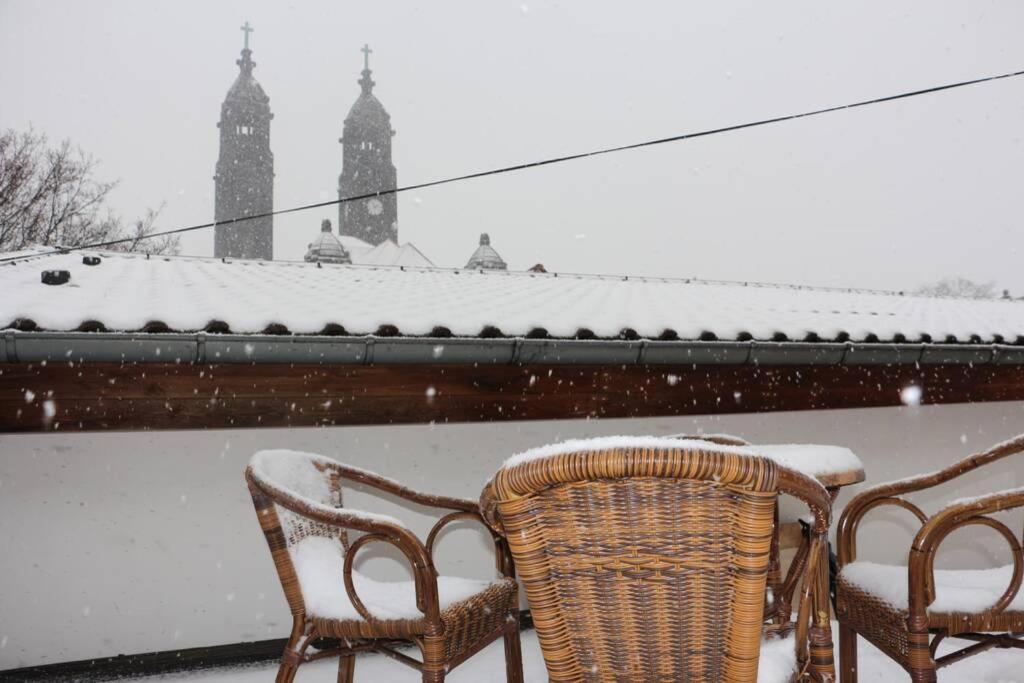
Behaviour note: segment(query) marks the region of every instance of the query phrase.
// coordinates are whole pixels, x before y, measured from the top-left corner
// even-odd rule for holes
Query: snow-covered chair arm
[[[779,466],[779,492],[796,498],[807,505],[813,519],[812,533],[827,534],[830,526],[832,507],[831,497],[823,485],[814,478],[786,467]]]
[[[874,486],[859,493],[848,503],[840,517],[837,534],[838,556],[841,567],[856,560],[856,539],[858,527],[866,514],[873,509],[885,505],[894,505],[910,511],[925,526],[928,522],[928,516],[916,505],[901,496],[945,483],[973,470],[1008,456],[1024,452],[1024,435],[1020,435],[980,453],[976,453],[941,470],[929,474],[921,475]]]
[[[911,615],[923,615],[936,598],[936,586],[934,566],[935,557],[942,543],[953,531],[971,525],[986,526],[998,532],[1006,541],[1009,546],[1013,560],[1013,572],[1008,586],[996,602],[982,611],[993,613],[1000,612],[1013,602],[1024,578],[1024,556],[1019,539],[1004,523],[987,515],[1024,506],[1024,488],[1017,488],[953,502],[927,520],[914,539],[909,556],[909,609]]]

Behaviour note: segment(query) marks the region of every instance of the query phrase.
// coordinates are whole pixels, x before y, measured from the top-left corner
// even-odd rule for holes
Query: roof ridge
[[[798,291],[877,295],[884,296],[974,302],[999,302],[1020,303],[1016,300],[996,298],[986,299],[972,299],[963,297],[921,294],[911,291],[861,287],[851,287],[723,279],[677,276],[610,274],[558,271],[540,272],[512,270],[493,270],[459,267],[373,264],[325,264],[324,267],[341,267],[370,270],[378,269],[448,273],[468,272],[497,277],[529,277],[568,278],[605,281],[614,280],[702,285],[716,285]],[[107,257],[138,258],[157,258],[168,260],[256,264],[273,267],[317,267],[303,260],[277,259],[270,261],[173,254],[154,255],[143,252],[123,252],[98,249],[71,249],[76,252],[97,254]],[[24,255],[0,265],[13,265],[19,262],[36,259],[70,254],[71,251],[56,251]],[[409,242],[394,245],[400,249],[409,244],[422,255],[421,251]]]

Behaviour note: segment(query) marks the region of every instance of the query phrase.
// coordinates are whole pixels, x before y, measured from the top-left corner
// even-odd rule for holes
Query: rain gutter
[[[0,333],[0,363],[70,362],[287,364],[292,363],[351,364],[478,364],[745,365],[891,365],[895,364],[1024,365],[1024,347],[998,344],[860,343],[616,340],[506,339],[288,335],[253,335],[194,333],[23,332],[6,329]]]

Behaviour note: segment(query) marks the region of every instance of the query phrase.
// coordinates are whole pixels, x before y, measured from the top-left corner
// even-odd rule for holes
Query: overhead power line
[[[1011,72],[952,83],[871,99],[794,114],[785,115],[695,132],[681,134],[634,143],[556,157],[394,188],[274,211],[242,216],[158,232],[141,237],[131,237],[66,248],[72,250],[93,249],[146,239],[184,233],[268,217],[282,215],[355,201],[416,190],[573,161],[598,156],[683,141],[778,123],[910,98],[1024,75],[1024,69]],[[0,258],[0,262],[14,260],[21,257]],[[55,249],[52,253],[58,253],[63,250]]]

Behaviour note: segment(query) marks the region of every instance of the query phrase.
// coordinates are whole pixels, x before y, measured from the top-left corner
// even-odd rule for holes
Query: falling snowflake
[[[923,392],[922,387],[915,385],[909,385],[900,391],[900,398],[903,404],[909,406],[917,406],[921,404]]]

